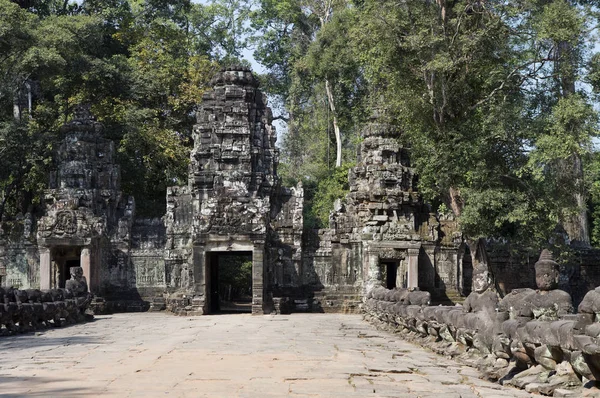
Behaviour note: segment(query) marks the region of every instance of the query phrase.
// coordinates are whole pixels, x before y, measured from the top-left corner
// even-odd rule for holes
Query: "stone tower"
[[[172,187],[167,193],[167,246],[176,258],[188,258],[187,264],[179,266],[190,270],[179,290],[193,297],[193,312],[207,313],[215,310],[214,303],[218,301],[216,281],[218,256],[227,253],[241,253],[252,257],[252,313],[262,313],[265,293],[266,243],[269,235],[272,207],[279,189],[279,181],[276,175],[277,151],[275,147],[276,134],[271,124],[271,111],[266,105],[266,98],[258,88],[258,82],[249,69],[244,67],[235,66],[221,70],[212,80],[213,89],[204,94],[193,131],[194,146],[191,153],[188,187]]]
[[[249,69],[242,67],[230,67],[217,74],[211,83],[213,89],[205,94],[197,116],[197,123],[193,129],[194,147],[191,154],[189,185],[194,199],[194,210],[198,216],[194,219],[194,237],[200,237],[206,234],[224,235],[241,233],[264,237],[270,205],[270,196],[277,181],[275,166],[277,158],[277,151],[274,146],[276,138],[275,130],[271,125],[271,111],[266,105],[266,97],[258,89],[258,82]]]
[[[361,245],[364,287],[366,291],[383,284],[389,288],[396,287],[417,288],[426,275],[419,275],[419,271],[428,268],[418,263],[424,242],[434,243],[437,238],[437,222],[431,217],[416,188],[416,176],[409,160],[409,151],[399,143],[400,131],[386,120],[386,115],[381,109],[377,109],[362,131],[363,140],[360,146],[359,162],[349,173],[350,192],[346,197],[344,206],[340,206],[339,212],[332,214],[331,224],[341,245]]]
[[[64,137],[57,153],[57,168],[51,175],[49,187],[44,194],[45,215],[38,221],[37,241],[40,254],[40,285],[43,290],[53,287],[63,287],[68,275],[68,268],[74,266],[81,266],[93,292],[97,292],[104,270],[100,267],[104,259],[115,255],[119,251],[123,251],[122,257],[126,257],[134,209],[133,197],[125,197],[120,190],[120,169],[115,160],[114,142],[103,137],[101,124],[94,120],[86,106],[78,106],[75,111],[73,120],[61,127],[60,132]]]

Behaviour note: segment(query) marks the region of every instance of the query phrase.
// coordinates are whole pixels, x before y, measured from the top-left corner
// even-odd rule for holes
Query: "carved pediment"
[[[77,224],[77,214],[73,211],[59,211],[56,216],[56,222],[53,228],[53,234],[58,236],[63,235],[72,235],[76,233],[78,229]]]

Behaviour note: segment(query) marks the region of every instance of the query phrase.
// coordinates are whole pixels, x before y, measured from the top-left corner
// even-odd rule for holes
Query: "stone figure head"
[[[91,113],[91,109],[90,104],[84,103],[75,106],[73,112],[74,120],[93,120],[93,117]]]
[[[78,280],[82,278],[83,274],[83,270],[82,267],[70,267],[70,272],[72,279]]]
[[[539,260],[534,264],[535,269],[536,283],[539,290],[546,291],[556,289],[558,285],[559,271],[559,266],[553,259],[551,252],[545,248],[541,254]]]
[[[490,273],[486,266],[482,265],[478,267],[474,267],[472,277],[472,291],[478,293],[482,293],[486,291],[491,286],[492,282],[492,278]]]

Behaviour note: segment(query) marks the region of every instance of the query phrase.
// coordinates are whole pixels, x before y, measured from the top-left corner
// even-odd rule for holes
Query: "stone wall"
[[[31,217],[11,222],[6,222],[0,223],[0,266],[3,270],[0,280],[0,286],[13,286],[16,288],[39,288],[40,283],[39,278],[39,253],[38,248],[31,230]]]
[[[389,118],[383,106],[376,110],[363,129],[358,162],[349,172],[349,193],[334,205],[328,229],[308,230],[303,223],[304,193],[302,186],[283,187],[277,171],[279,153],[270,109],[254,75],[246,67],[235,66],[222,69],[212,80],[213,89],[205,92],[196,117],[187,185],[167,188],[165,216],[153,219],[136,219],[135,201],[120,190],[120,169],[116,161],[115,144],[103,136],[103,128],[85,106],[77,107],[73,119],[60,128],[64,138],[56,154],[56,162],[39,212],[0,226],[0,276],[3,284],[31,288],[62,288],[69,265],[81,266],[99,307],[126,310],[167,308],[179,314],[202,314],[214,311],[214,279],[219,254],[238,252],[252,255],[252,312],[262,313],[282,310],[281,303],[286,303],[287,310],[357,312],[362,298],[376,287],[419,288],[430,293],[435,303],[461,302],[471,291],[473,268],[469,251],[452,216],[432,213],[417,190],[417,177],[410,161],[410,145],[399,140],[401,128]],[[496,245],[489,245],[491,265],[502,293],[533,285],[532,260],[525,254],[514,253]],[[586,291],[600,283],[600,251],[578,251],[570,263],[561,269],[561,285],[579,303]]]
[[[166,234],[166,230],[163,219],[136,219],[132,229],[132,243],[129,255],[131,264],[129,279],[131,282],[131,287],[137,290],[137,291],[142,298],[150,298],[162,295],[170,285],[173,278],[172,272],[167,274],[166,269],[166,258],[165,246],[167,239]]]
[[[291,188],[281,187],[274,206],[271,211],[271,220],[269,228],[269,244],[267,249],[268,263],[267,274],[268,284],[272,286],[274,296],[281,296],[283,291],[288,291],[303,284],[302,269],[302,261],[303,253],[302,242],[304,226],[302,217],[304,192],[300,183],[297,187]]]

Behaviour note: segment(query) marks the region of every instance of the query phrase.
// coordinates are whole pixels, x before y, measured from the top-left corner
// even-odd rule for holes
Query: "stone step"
[[[322,297],[304,298],[297,298],[292,301],[292,312],[311,312],[338,313],[358,313],[360,310],[360,305],[363,301],[360,297],[355,295],[351,296],[340,295],[336,296],[330,295],[326,298]]]

